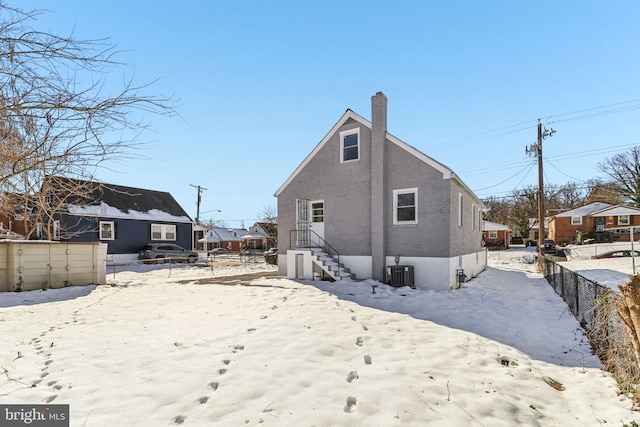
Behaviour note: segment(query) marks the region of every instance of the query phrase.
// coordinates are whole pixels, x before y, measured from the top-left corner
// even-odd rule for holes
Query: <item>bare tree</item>
[[[53,210],[62,206],[47,206],[48,176],[61,176],[91,179],[97,169],[106,162],[131,157],[133,149],[139,146],[138,138],[147,125],[139,117],[145,114],[174,114],[169,98],[144,95],[149,85],[135,86],[130,80],[114,93],[110,93],[108,77],[113,70],[125,65],[114,61],[115,47],[104,39],[94,40],[78,40],[71,36],[60,36],[35,29],[31,26],[43,12],[38,10],[28,11],[10,7],[0,2],[0,198],[3,193],[22,195],[22,199],[13,207],[15,211],[25,210],[33,224],[45,224],[53,221]]]
[[[259,215],[260,221],[265,223],[272,224],[277,224],[278,219],[277,208],[273,205],[264,205],[262,210]]]
[[[602,202],[614,205],[620,204],[624,202],[624,198],[621,193],[621,189],[618,184],[610,182],[605,182],[600,179],[587,180],[587,194],[584,200],[584,204],[587,204],[595,202]]]
[[[640,146],[636,146],[626,152],[617,154],[610,158],[607,158],[598,164],[599,169],[610,177],[617,186],[616,192],[625,200],[629,200],[634,206],[640,207]]]

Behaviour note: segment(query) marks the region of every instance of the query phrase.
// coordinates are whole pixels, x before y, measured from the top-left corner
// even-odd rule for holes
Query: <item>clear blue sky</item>
[[[526,155],[524,148],[536,142],[537,119],[557,133],[544,141],[545,181],[554,185],[601,176],[596,163],[640,143],[640,2],[634,0],[610,1],[437,1],[167,1],[7,0],[10,6],[50,10],[33,25],[40,29],[84,39],[108,37],[123,51],[116,59],[132,65],[122,72],[142,84],[158,79],[147,93],[176,96],[179,117],[149,117],[153,131],[140,139],[151,143],[135,159],[111,165],[112,169],[99,172],[99,179],[108,182],[170,192],[194,219],[196,215],[196,190],[190,184],[204,186],[200,218],[224,219],[229,226],[252,225],[266,206],[277,206],[273,194],[348,108],[370,119],[370,97],[380,90],[388,97],[388,131],[454,170],[479,197],[502,196],[517,188],[537,184],[536,160]]]

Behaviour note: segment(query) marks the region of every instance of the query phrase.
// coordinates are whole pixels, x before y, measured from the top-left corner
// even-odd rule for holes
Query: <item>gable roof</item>
[[[221,228],[215,227],[208,230],[203,239],[198,240],[201,242],[209,242],[236,241],[241,241],[242,237],[248,234],[247,230],[243,229],[235,228]],[[235,238],[233,235],[234,231],[236,234]]]
[[[508,231],[510,230],[509,226],[502,224],[489,221],[483,220],[482,229],[482,231]]]
[[[599,202],[594,202],[589,204],[567,211],[554,215],[556,217],[582,217],[587,216],[604,209],[613,206],[607,203]]]
[[[347,109],[343,115],[311,152],[294,171],[278,190],[273,194],[276,198],[294,179],[337,131],[342,126],[348,123],[357,122],[372,130],[372,122],[366,119],[349,109]],[[466,189],[476,200],[484,208],[484,204],[451,169],[423,153],[414,147],[387,132],[386,139],[443,174],[443,179],[453,179]]]
[[[258,227],[268,236],[276,236],[277,234],[277,223],[263,222],[257,222],[250,228],[252,229],[256,229],[254,228]]]
[[[615,205],[617,206],[612,206],[596,212],[591,215],[594,217],[614,216],[627,215],[640,215],[640,209],[634,207],[619,205]]]
[[[67,197],[68,210],[71,215],[86,215],[106,217],[181,222],[192,222],[191,218],[177,202],[170,193],[112,184],[66,178],[56,176],[54,185],[58,185],[62,193],[67,188],[65,184],[82,187],[81,195],[72,195]]]

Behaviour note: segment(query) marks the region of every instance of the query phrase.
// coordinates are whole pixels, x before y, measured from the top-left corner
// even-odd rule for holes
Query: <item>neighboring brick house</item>
[[[249,229],[249,233],[242,237],[245,246],[252,249],[261,249],[266,250],[277,246],[277,223],[257,222]]]
[[[575,242],[579,232],[591,233],[596,242],[629,241],[630,237],[630,228],[634,226],[634,234],[640,233],[640,209],[633,207],[621,205],[615,205],[599,202],[596,202],[555,215],[549,219],[550,229],[549,238],[553,239],[558,243],[568,243]]]
[[[280,273],[291,277],[308,279],[321,275],[339,279],[346,277],[391,282],[397,272],[406,281],[414,281],[416,287],[443,290],[459,287],[460,282],[477,275],[486,268],[486,251],[482,244],[482,213],[486,206],[452,170],[387,132],[387,98],[379,91],[372,99],[372,121],[368,120],[350,110],[345,113],[275,193],[278,200],[278,264]]]
[[[511,237],[511,229],[506,225],[488,221],[483,221],[483,239],[487,248],[508,248]]]
[[[238,253],[243,249],[243,242],[242,237],[248,234],[247,229],[233,228],[225,228],[215,227],[210,229],[205,233],[204,237],[200,242],[206,244],[206,251],[219,247],[224,248],[231,252]]]
[[[640,236],[640,209],[628,206],[616,205],[601,210],[592,214],[596,237],[601,241],[630,241],[632,235],[631,230],[633,231],[634,240]]]

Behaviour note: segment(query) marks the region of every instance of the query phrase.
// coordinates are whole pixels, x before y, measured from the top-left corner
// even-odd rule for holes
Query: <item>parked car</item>
[[[277,252],[277,248],[273,247],[266,251],[264,253],[265,262],[272,265],[277,265],[277,260],[278,256]]]
[[[556,244],[554,240],[550,239],[546,239],[545,238],[544,243],[545,250],[555,250],[556,248]]]
[[[167,243],[151,243],[144,246],[138,253],[138,260],[157,262],[162,262],[165,260],[169,260],[177,262],[182,262],[195,263],[198,259],[198,252],[187,250],[175,244]]]
[[[208,251],[209,256],[225,254],[229,253],[229,250],[225,248],[219,247],[218,248],[214,248]]]
[[[601,259],[614,258],[629,257],[633,256],[636,257],[640,257],[640,251],[622,250],[616,250],[592,256],[591,259]]]

